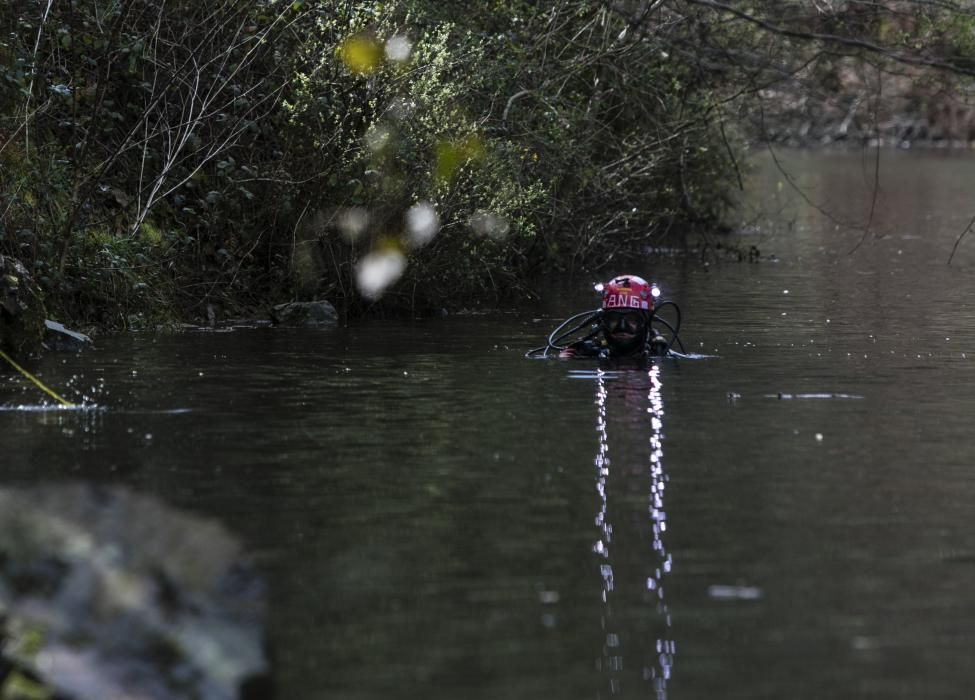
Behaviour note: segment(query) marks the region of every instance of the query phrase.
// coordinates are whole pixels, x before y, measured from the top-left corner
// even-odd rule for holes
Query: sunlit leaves
[[[359,155],[355,167],[347,171],[357,187],[332,221],[344,240],[366,254],[355,261],[355,283],[360,295],[370,300],[380,300],[405,273],[409,265],[423,267],[430,256],[442,255],[444,250],[456,250],[467,256],[474,255],[463,239],[474,236],[470,227],[456,226],[458,240],[425,250],[442,232],[444,217],[462,224],[476,207],[467,201],[485,203],[494,197],[488,178],[481,183],[472,166],[486,164],[491,146],[466,109],[465,96],[478,78],[458,82],[452,64],[457,37],[453,28],[444,24],[413,41],[401,30],[371,18],[368,30],[359,31],[342,41],[338,52],[343,69],[354,78],[370,78],[362,87],[371,101],[351,103],[363,123],[353,151]],[[465,65],[476,66],[477,52],[468,45]],[[504,226],[500,223],[485,230],[484,236],[495,236]],[[457,181],[464,169],[469,169],[471,180]],[[503,169],[491,175],[504,179]],[[410,71],[398,70],[408,62]]]
[[[454,140],[442,140],[437,143],[435,149],[436,160],[434,173],[437,181],[446,182],[451,180],[460,168],[472,162],[481,161],[485,155],[485,150],[483,142],[479,136],[473,134]]]
[[[368,131],[365,136],[365,143],[368,149],[374,153],[381,153],[389,147],[393,134],[391,129],[387,126],[383,124],[377,124]]]

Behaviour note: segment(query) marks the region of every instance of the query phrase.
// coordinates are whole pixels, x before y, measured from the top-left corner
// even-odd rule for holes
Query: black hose
[[[561,341],[577,332],[589,324],[603,312],[600,308],[579,313],[565,320],[550,333],[547,339],[547,345],[530,349],[525,353],[525,357],[546,356],[549,350],[561,351],[573,344],[560,345]],[[598,326],[581,338],[572,342],[580,342],[590,339],[599,332]],[[564,328],[580,318],[584,319],[571,329],[563,331]]]
[[[552,349],[562,350],[569,346],[560,346],[559,342],[580,330],[595,319],[601,316],[602,311],[599,309],[576,314],[565,321],[550,334],[548,340],[548,346]],[[559,335],[563,328],[580,317],[585,317],[585,319],[573,328]],[[580,340],[585,340],[590,338],[598,332],[597,328]]]
[[[599,333],[601,329],[598,324],[582,337],[564,345],[560,343],[603,315],[602,309],[595,309],[576,314],[565,320],[549,334],[546,345],[530,349],[525,353],[525,357],[532,358],[539,356],[546,357],[550,350],[560,352],[575,343],[582,342],[590,339]],[[649,321],[651,330],[653,323],[659,322],[670,331],[671,336],[667,344],[665,354],[671,353],[678,355],[671,347],[676,343],[680,348],[682,353],[687,353],[679,336],[681,321],[681,312],[679,306],[673,301],[665,300],[656,304]],[[657,314],[662,308],[672,307],[676,315],[676,319],[674,324]],[[584,320],[568,330],[562,330],[580,318]]]
[[[687,353],[679,336],[679,332],[681,324],[681,312],[679,306],[673,301],[666,300],[658,303],[655,307],[651,315],[651,323],[658,322],[664,325],[671,333],[671,337],[667,345],[668,352],[675,343],[680,346],[682,352]],[[663,317],[656,315],[663,307],[672,307],[676,315],[676,324],[673,325]]]

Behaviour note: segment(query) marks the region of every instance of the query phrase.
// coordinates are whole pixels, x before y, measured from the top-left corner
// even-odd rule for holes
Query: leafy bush
[[[529,285],[536,271],[600,266],[672,234],[711,225],[721,217],[736,168],[725,128],[727,104],[714,96],[721,79],[674,48],[691,44],[702,24],[667,7],[638,16],[585,0],[542,6],[525,2],[486,4],[463,9],[430,0],[349,3],[260,0],[218,4],[133,0],[116,4],[26,3],[0,17],[0,250],[20,257],[43,283],[53,312],[63,318],[110,326],[148,326],[257,308],[289,298],[325,296],[349,314],[499,303]]]

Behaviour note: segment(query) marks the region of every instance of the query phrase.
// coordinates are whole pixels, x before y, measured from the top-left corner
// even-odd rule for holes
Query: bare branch
[[[682,0],[690,4],[708,8],[723,13],[728,14],[776,35],[858,49],[881,55],[889,59],[903,64],[936,68],[960,75],[975,77],[975,69],[968,68],[946,60],[897,51],[873,42],[850,36],[814,32],[800,31],[777,25],[747,12],[714,0]]]

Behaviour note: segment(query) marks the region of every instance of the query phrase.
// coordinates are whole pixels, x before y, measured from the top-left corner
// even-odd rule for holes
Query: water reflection
[[[645,415],[649,418],[648,505],[651,574],[645,578],[644,604],[653,606],[659,632],[653,642],[648,656],[645,652],[639,660],[642,680],[651,683],[657,699],[664,700],[674,663],[675,643],[671,634],[672,622],[664,591],[665,576],[672,570],[672,558],[664,542],[667,525],[665,506],[665,488],[667,477],[663,467],[662,418],[664,413],[660,369],[655,365],[648,370],[649,388],[646,398]],[[599,509],[595,517],[598,538],[592,549],[602,560],[600,567],[603,606],[601,625],[604,636],[601,655],[596,666],[608,676],[610,694],[623,693],[622,680],[625,655],[640,656],[648,640],[634,640],[631,648],[621,631],[626,615],[614,617],[613,604],[617,582],[614,572],[613,524],[610,507],[610,478],[626,478],[623,470],[617,475],[612,473],[607,424],[607,404],[613,375],[598,370],[596,374],[596,393],[598,448],[594,461],[597,492],[599,496]],[[643,395],[639,395],[640,413],[644,413]],[[630,393],[631,386],[620,387],[621,393]],[[617,512],[613,511],[615,519],[621,518]],[[614,421],[617,426],[627,422]],[[641,415],[640,427],[645,427]]]

